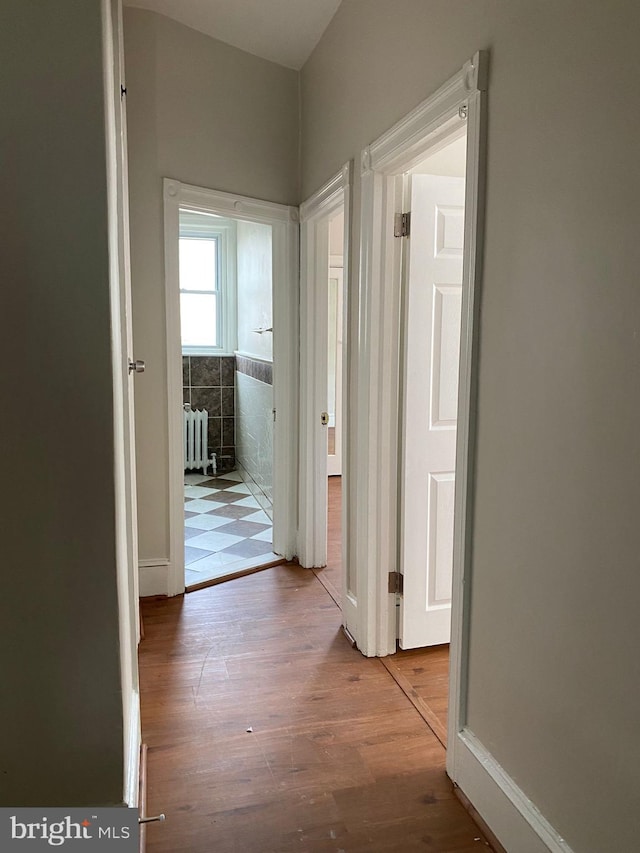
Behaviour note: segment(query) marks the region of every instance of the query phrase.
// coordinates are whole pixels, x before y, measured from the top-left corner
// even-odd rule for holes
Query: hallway
[[[145,637],[140,649],[143,740],[148,746],[148,814],[165,811],[167,822],[148,826],[148,853],[288,853],[292,851],[360,853],[428,851],[432,853],[466,853],[488,849],[478,829],[456,799],[444,769],[445,751],[380,660],[365,658],[349,645],[340,628],[340,610],[313,572],[291,565],[284,565],[181,597],[143,602]]]

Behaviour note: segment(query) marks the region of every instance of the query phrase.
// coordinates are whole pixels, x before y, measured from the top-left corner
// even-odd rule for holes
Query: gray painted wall
[[[640,705],[639,528],[640,487],[639,366],[640,173],[637,149],[640,121],[635,98],[640,7],[635,0],[509,0],[345,0],[302,73],[302,197],[307,197],[361,149],[442,84],[480,47],[491,50],[486,251],[485,275],[481,303],[476,503],[473,556],[469,723],[474,732],[578,853],[629,853],[637,848],[640,829],[637,795],[640,742],[636,731]]]
[[[160,15],[128,7],[125,11],[125,56],[127,72],[134,340],[137,356],[147,360],[147,372],[136,388],[140,558],[151,559],[167,557],[168,496],[166,398],[162,177],[171,177],[187,183],[283,203],[298,203],[298,74],[210,38]]]
[[[23,0],[0,6],[0,102],[3,108],[0,135],[0,273],[1,287],[0,338],[4,368],[0,394],[3,423],[0,451],[3,491],[0,673],[0,805],[71,805],[120,803],[123,795],[123,736],[116,580],[114,500],[114,452],[107,229],[106,167],[100,0],[60,0],[54,4]]]

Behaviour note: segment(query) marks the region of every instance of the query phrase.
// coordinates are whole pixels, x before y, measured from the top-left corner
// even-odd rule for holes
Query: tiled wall
[[[240,373],[247,375],[267,385],[273,385],[273,364],[237,354],[236,357],[236,370]]]
[[[267,363],[238,356],[236,378],[236,415],[237,459],[271,503],[272,500],[273,478],[273,404],[272,365]]]
[[[192,409],[206,409],[209,415],[208,424],[208,438],[209,454],[215,452],[217,456],[217,469],[220,474],[234,469],[235,465],[235,356],[183,356],[183,401],[191,404]]]

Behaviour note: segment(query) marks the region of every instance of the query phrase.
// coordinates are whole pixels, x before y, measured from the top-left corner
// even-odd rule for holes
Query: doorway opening
[[[337,604],[344,610],[350,600],[348,572],[344,570],[343,548],[346,544],[348,519],[343,494],[348,488],[348,414],[344,401],[348,375],[348,346],[349,288],[348,284],[351,164],[347,165],[301,205],[301,267],[300,284],[301,350],[300,415],[301,419],[299,468],[300,472],[298,557],[302,566],[319,570],[317,576]]]
[[[463,267],[466,153],[466,128],[461,128],[403,176],[404,209],[410,212],[409,233],[402,246],[401,373],[399,504],[400,508],[399,561],[404,589],[396,604],[399,653],[387,659],[385,665],[445,747],[447,742],[448,684],[454,529],[454,503]]]
[[[401,370],[400,481],[400,531],[399,538],[400,570],[404,578],[403,591],[397,606],[399,647],[403,649],[449,644],[451,634],[451,601],[453,562],[455,471],[463,268],[466,153],[466,132],[464,128],[406,173],[404,192],[411,215],[410,234],[403,243]]]
[[[327,332],[327,424],[326,428],[327,478],[327,543],[326,566],[316,574],[337,605],[341,607],[343,582],[342,547],[342,452],[344,419],[343,415],[344,327],[344,206],[328,220]]]
[[[171,531],[176,543],[176,566],[182,566],[181,586],[189,591],[274,565],[292,556],[287,511],[290,462],[285,458],[278,473],[277,460],[282,457],[277,428],[279,354],[284,348],[277,345],[278,311],[288,288],[290,254],[286,252],[293,225],[289,209],[166,181],[165,186],[165,218],[169,373],[181,372],[180,401],[170,394],[173,429],[170,443],[176,509]],[[286,391],[280,395],[282,420],[286,424],[292,408]],[[285,293],[275,298],[274,280]],[[279,326],[287,333],[287,315]]]
[[[450,637],[447,713],[439,721],[447,744],[447,769],[455,783],[460,779],[459,761],[471,761],[466,724],[466,669],[468,661],[471,519],[473,496],[474,425],[477,376],[478,289],[481,275],[486,127],[487,53],[479,51],[441,88],[362,151],[360,302],[361,327],[358,356],[358,397],[367,403],[368,420],[358,431],[354,465],[363,511],[357,515],[356,535],[358,611],[352,634],[365,655],[387,657],[418,655],[411,648],[439,648]],[[455,142],[465,151],[464,176],[435,168],[435,154],[442,161],[455,151]],[[416,690],[405,677],[409,695]]]
[[[273,413],[272,226],[179,207],[179,274],[184,420],[183,443],[185,474],[184,498],[185,582],[187,590],[215,581],[219,581],[280,560],[272,551],[273,493]]]
[[[343,348],[344,226],[344,210],[340,210],[329,222],[328,296],[327,399],[328,426],[327,433],[328,477],[340,477],[342,473],[342,398]]]

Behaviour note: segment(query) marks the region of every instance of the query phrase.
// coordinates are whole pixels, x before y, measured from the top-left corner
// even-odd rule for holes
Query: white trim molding
[[[126,806],[133,808],[138,808],[139,792],[140,759],[141,735],[141,720],[139,691],[135,690],[132,694],[129,706],[129,715],[128,724],[124,729],[129,734],[125,746],[125,774],[123,799]]]
[[[165,298],[167,357],[169,461],[169,553],[167,561],[158,561],[148,567],[149,583],[145,583],[146,594],[163,594],[155,592],[163,567],[166,574],[164,593],[172,596],[184,592],[183,482],[182,417],[182,379],[178,274],[178,223],[180,207],[240,220],[267,224],[272,227],[273,299],[273,372],[274,406],[277,412],[274,428],[274,519],[274,551],[288,560],[295,556],[296,540],[298,423],[297,416],[298,361],[298,224],[299,212],[297,208],[185,184],[175,179],[164,178]]]
[[[351,176],[351,163],[347,162],[342,168],[308,199],[300,205],[300,219],[301,223],[314,218],[333,215],[343,203],[343,192],[350,186]]]
[[[359,319],[357,409],[359,414],[356,444],[356,491],[360,497],[355,526],[355,555],[360,616],[359,625],[353,633],[362,652],[369,656],[392,654],[396,649],[395,595],[388,593],[388,573],[397,569],[398,535],[398,476],[400,365],[400,307],[401,251],[392,235],[392,216],[403,208],[401,175],[468,128],[481,128],[480,115],[488,73],[488,54],[480,51],[436,92],[361,152],[361,243],[358,291]],[[459,417],[457,480],[463,485],[457,489],[457,535],[466,540],[469,456],[470,432],[474,364],[475,286],[480,273],[477,231],[480,226],[478,197],[482,187],[480,175],[484,152],[479,135],[472,130],[467,152],[465,262]],[[458,566],[466,559],[464,548],[457,553]],[[454,660],[459,648],[454,639],[451,647]]]
[[[194,211],[211,212],[215,211],[217,215],[245,221],[262,222],[268,224],[274,221],[285,222],[298,222],[299,212],[297,208],[272,202],[241,196],[234,194],[191,185],[165,177],[164,182],[165,199],[172,199]]]
[[[350,556],[352,549],[351,522],[357,507],[356,493],[351,473],[352,463],[353,407],[348,406],[348,388],[354,362],[351,330],[356,319],[350,284],[353,164],[349,161],[301,206],[300,324],[300,396],[299,519],[298,556],[302,566],[325,566],[327,558],[327,483],[328,467],[326,427],[321,425],[320,414],[327,407],[328,337],[328,288],[329,267],[339,259],[329,254],[329,222],[340,210],[344,210],[343,252],[337,265],[343,268],[342,345],[342,417],[340,426],[342,453],[342,495],[341,516],[342,548],[342,612],[343,624],[348,633],[355,632],[359,621],[356,579],[351,567]]]
[[[163,595],[167,595],[168,585],[168,579],[171,574],[170,563],[168,559],[164,558],[149,559],[139,560],[139,593],[140,597],[145,597]]]
[[[351,163],[347,164],[301,206],[300,323],[300,414],[298,537],[298,557],[303,567],[318,567],[326,565],[327,553],[327,443],[326,426],[321,425],[321,413],[327,406],[328,286],[329,260],[329,220],[343,209],[345,214],[344,259],[348,257],[350,211]],[[345,269],[343,316],[348,313],[348,273]],[[343,423],[342,432],[344,452],[348,456],[347,428]],[[343,504],[343,544],[348,538],[345,509]],[[346,360],[343,356],[343,381]]]
[[[360,624],[353,634],[361,651],[369,656],[392,654],[396,651],[395,595],[388,592],[388,572],[394,570],[398,546],[397,464],[399,444],[398,404],[400,383],[399,351],[401,251],[392,235],[392,215],[403,210],[402,174],[467,130],[462,309],[456,457],[456,469],[447,769],[450,778],[457,784],[506,849],[524,853],[571,853],[569,846],[467,727],[467,675],[469,648],[472,525],[477,383],[479,290],[481,285],[484,224],[488,54],[477,52],[450,81],[361,153],[361,243],[358,291],[359,314],[357,411],[358,427],[354,450],[359,501],[355,529]]]
[[[357,358],[357,417],[355,447],[355,491],[358,497],[355,513],[355,565],[359,618],[356,630],[351,632],[364,655],[371,656],[393,654],[396,650],[395,596],[388,593],[388,573],[397,569],[397,530],[399,521],[397,496],[400,326],[401,250],[394,242],[392,227],[394,214],[402,209],[401,178],[369,169],[361,177],[361,222],[360,275],[358,286],[359,330]]]
[[[471,731],[465,729],[457,734],[458,742],[456,753],[456,782],[506,850],[516,853],[573,853],[571,848]]]
[[[454,528],[449,700],[448,739],[448,768],[451,776],[458,740],[457,736],[466,723],[469,642],[471,568],[471,544],[473,509],[473,473],[475,469],[475,445],[477,397],[479,291],[481,283],[484,242],[484,202],[485,196],[488,53],[482,51],[474,57],[475,74],[468,72],[468,64],[463,68],[466,97],[467,151],[465,200],[463,282],[456,448],[456,482],[454,504]],[[468,92],[469,82],[475,80],[477,89]]]
[[[412,167],[435,149],[440,140],[449,140],[454,129],[458,127],[468,109],[467,98],[487,89],[488,77],[488,53],[480,50],[448,81],[436,92],[420,104],[364,150],[362,154],[362,171],[380,171],[386,174],[397,174]]]
[[[368,656],[394,654],[396,647],[395,595],[388,592],[388,573],[396,569],[399,523],[397,462],[399,457],[400,325],[402,251],[392,229],[393,215],[403,209],[403,174],[446,141],[458,135],[466,123],[478,121],[480,89],[469,90],[472,84],[486,81],[486,54],[478,54],[464,67],[451,80],[362,152],[360,273],[358,285],[359,325],[357,408],[359,414],[356,447],[356,483],[360,500],[356,523],[356,569],[358,576],[360,623],[354,635],[362,652]],[[471,255],[468,235],[479,227],[475,218],[480,207],[474,197],[479,192],[482,149],[472,141],[467,147],[467,163],[462,340],[474,340],[474,291],[479,270],[475,255]],[[456,472],[458,483],[466,483],[467,447],[460,457],[460,440],[471,432],[463,424],[471,418],[470,397],[473,346],[461,353]],[[461,596],[456,597],[455,590],[462,584],[465,550],[457,548],[454,580],[454,623],[458,618],[458,630],[453,630],[452,659],[457,670],[463,665],[460,650]],[[456,686],[450,707],[450,721],[458,718],[460,680],[456,672],[452,679]],[[460,518],[461,500],[465,501],[461,517],[467,518],[467,493],[456,489],[456,519]]]
[[[358,285],[359,320],[357,409],[359,413],[356,446],[357,491],[360,497],[356,525],[356,558],[361,619],[355,636],[359,647],[365,655],[387,655],[396,651],[395,595],[388,593],[388,573],[396,569],[398,538],[397,466],[399,442],[400,334],[401,248],[393,237],[393,215],[402,209],[402,174],[466,129],[469,137],[467,149],[465,237],[462,336],[458,422],[456,511],[458,547],[455,554],[454,587],[462,589],[466,559],[468,503],[470,496],[471,445],[475,359],[475,288],[480,276],[481,220],[482,165],[484,153],[481,118],[487,77],[488,55],[480,51],[448,82],[362,152],[360,273]],[[462,666],[460,629],[452,641],[452,658]],[[454,608],[459,618],[462,602],[454,598]]]

